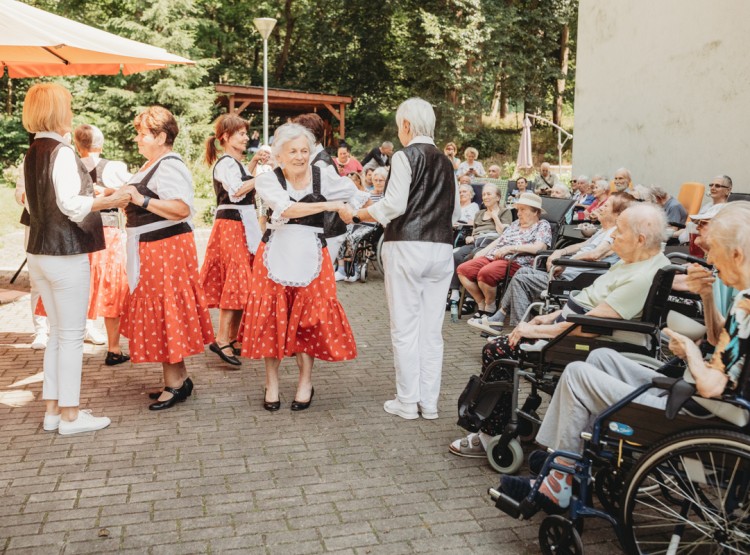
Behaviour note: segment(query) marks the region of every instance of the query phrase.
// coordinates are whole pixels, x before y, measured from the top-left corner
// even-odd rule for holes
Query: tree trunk
[[[564,24],[561,31],[560,42],[559,67],[560,71],[560,78],[557,79],[556,84],[555,106],[553,116],[553,122],[558,125],[562,125],[563,98],[568,70],[569,46],[569,28],[568,24]]]
[[[12,78],[8,77],[7,89],[6,108],[6,116],[12,116]]]
[[[507,94],[507,89],[505,86],[501,86],[500,107],[500,118],[503,119],[507,116],[509,107],[509,100]]]
[[[285,67],[289,57],[293,31],[294,31],[295,20],[292,16],[292,8],[293,0],[285,0],[284,6],[285,28],[285,33],[282,51],[277,60],[275,75],[277,81],[281,81]]]
[[[502,90],[500,72],[495,76],[495,80],[493,89],[490,118],[494,120],[498,115],[500,113],[501,107]]]

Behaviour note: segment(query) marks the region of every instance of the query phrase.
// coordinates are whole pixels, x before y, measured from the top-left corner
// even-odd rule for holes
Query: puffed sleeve
[[[190,219],[194,214],[194,193],[192,177],[188,168],[181,159],[168,159],[162,161],[148,184],[148,188],[155,192],[161,200],[180,200],[189,206],[190,210]]]
[[[244,184],[240,168],[235,160],[230,157],[224,157],[215,164],[213,172],[214,177],[220,182],[229,195],[231,202],[238,202],[244,199],[247,194],[237,195],[235,194]]]
[[[344,201],[351,205],[355,210],[360,208],[368,201],[370,196],[368,192],[359,190],[351,179],[344,176],[340,176],[330,165],[327,168],[321,169],[321,192],[327,201]]]
[[[128,170],[126,164],[120,161],[109,161],[105,166],[102,175],[102,181],[106,187],[113,189],[119,188],[128,182],[132,175]]]
[[[256,177],[256,194],[260,196],[264,205],[272,210],[273,214],[271,218],[271,223],[286,223],[289,218],[283,218],[281,215],[293,202],[286,191],[282,187],[278,180],[277,175],[273,172],[267,172],[261,174]]]

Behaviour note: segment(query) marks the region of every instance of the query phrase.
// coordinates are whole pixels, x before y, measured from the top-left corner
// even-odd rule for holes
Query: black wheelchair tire
[[[545,555],[583,555],[583,544],[579,532],[571,521],[560,515],[550,515],[543,520],[539,528],[539,541],[541,553]]]

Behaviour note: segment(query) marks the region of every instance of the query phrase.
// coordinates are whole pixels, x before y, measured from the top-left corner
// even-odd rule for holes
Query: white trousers
[[[448,244],[410,241],[388,241],[383,244],[383,258],[385,278],[385,288],[390,314],[390,323],[398,399],[405,403],[419,402],[425,410],[436,410],[440,391],[443,357],[442,325],[445,313],[445,300],[453,270],[452,246]]]
[[[48,323],[46,317],[35,314],[36,309],[40,295],[34,279],[30,271],[29,275],[31,312],[34,329],[34,334],[44,333],[48,333]],[[24,226],[25,233],[24,242],[24,250],[27,249],[29,236],[29,226]]]
[[[334,237],[326,238],[327,248],[333,265],[335,266],[338,255],[342,245],[348,234],[344,233],[344,234]]]
[[[50,326],[49,338],[44,356],[43,400],[57,400],[60,407],[75,407],[79,405],[82,367],[83,347],[90,283],[90,266],[88,254],[61,256],[35,255],[28,254],[29,271],[38,288],[47,313]]]

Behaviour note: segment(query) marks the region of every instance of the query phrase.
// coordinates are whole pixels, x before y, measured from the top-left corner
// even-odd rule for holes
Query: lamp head
[[[269,37],[274,28],[276,24],[277,20],[273,18],[254,18],[253,22],[256,28],[261,36],[265,40]]]

